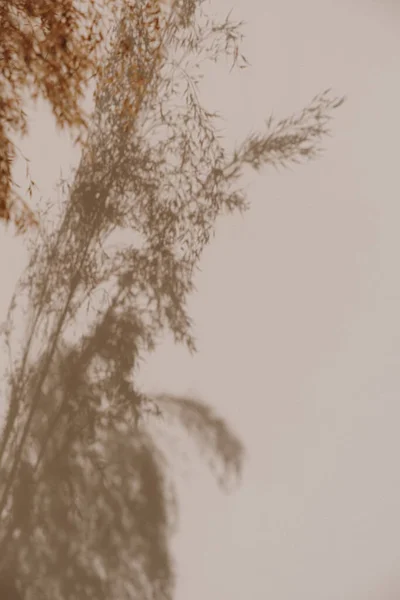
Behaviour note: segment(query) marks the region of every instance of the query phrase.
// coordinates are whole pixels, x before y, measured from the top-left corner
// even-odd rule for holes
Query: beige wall
[[[180,579],[177,600],[268,600],[362,600],[393,600],[400,595],[400,559],[399,532],[400,477],[398,471],[400,406],[399,223],[399,56],[400,6],[394,2],[306,0],[219,0],[222,14],[235,5],[234,15],[247,21],[245,49],[253,68],[226,79],[210,79],[204,96],[225,113],[230,141],[261,125],[272,110],[280,117],[304,106],[316,93],[330,86],[349,99],[335,116],[333,139],[326,141],[327,152],[321,161],[277,174],[273,171],[248,177],[252,210],[244,217],[220,222],[215,242],[205,253],[192,307],[200,353],[194,359],[166,343],[141,372],[142,383],[149,389],[197,393],[228,417],[246,443],[249,457],[242,488],[232,497],[221,497],[204,471],[196,466],[188,485],[182,480],[182,527],[175,541]],[[57,180],[60,166],[76,159],[66,139],[56,139],[50,117],[40,111],[24,149],[33,159],[34,176],[46,197]],[[1,234],[1,280],[6,283],[1,295],[2,312],[24,258],[18,242]]]

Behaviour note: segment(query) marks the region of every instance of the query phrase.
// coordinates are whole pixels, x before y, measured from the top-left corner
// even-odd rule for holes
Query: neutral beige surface
[[[359,600],[397,600],[400,594],[400,477],[398,468],[400,407],[399,399],[400,295],[399,109],[400,7],[394,1],[329,0],[219,0],[219,10],[224,13],[234,6],[234,15],[247,20],[245,50],[253,68],[225,80],[217,71],[211,74],[204,97],[226,115],[227,137],[231,141],[260,126],[272,110],[280,117],[303,107],[316,93],[328,87],[349,99],[335,116],[333,139],[326,140],[327,154],[317,162],[277,174],[273,170],[248,178],[252,210],[245,216],[220,222],[215,241],[205,254],[197,282],[198,292],[191,302],[200,352],[194,359],[166,343],[141,371],[141,383],[149,390],[196,393],[224,414],[244,439],[249,457],[241,489],[230,497],[222,496],[199,466],[182,486],[181,529],[175,541],[179,573],[178,600]],[[62,166],[76,160],[66,139],[56,139],[50,116],[38,113],[24,149],[32,158],[33,175],[45,196],[49,195]],[[2,232],[0,243],[1,309],[4,314],[11,289],[24,261],[18,242]]]

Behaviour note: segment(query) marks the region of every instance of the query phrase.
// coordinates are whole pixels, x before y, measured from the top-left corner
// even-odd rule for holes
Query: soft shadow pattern
[[[174,572],[168,548],[168,536],[174,523],[176,505],[172,480],[169,476],[167,457],[152,433],[151,423],[157,404],[166,419],[176,417],[223,468],[221,483],[227,483],[230,472],[239,475],[243,453],[241,444],[211,410],[193,401],[166,397],[150,401],[137,395],[127,383],[124,393],[125,400],[102,405],[101,394],[109,390],[109,383],[91,383],[87,374],[91,358],[95,358],[104,347],[95,332],[92,338],[91,352],[86,351],[86,360],[74,365],[74,376],[70,377],[70,367],[74,352],[66,350],[54,366],[47,380],[48,390],[35,414],[30,431],[30,448],[36,459],[35,465],[25,459],[21,462],[12,495],[12,507],[7,523],[7,539],[3,539],[2,556],[8,556],[4,571],[18,574],[18,582],[27,600],[44,597],[65,599],[86,598],[172,598]],[[115,333],[113,320],[106,317],[103,327],[107,336]],[[54,401],[58,393],[66,402],[61,415],[59,403]],[[135,425],[132,421],[133,409],[143,416]]]
[[[196,347],[185,302],[194,289],[194,279],[201,252],[213,234],[216,219],[223,214],[247,208],[246,199],[237,184],[247,164],[257,170],[264,165],[283,165],[319,155],[319,142],[327,133],[331,110],[343,102],[323,93],[298,115],[276,123],[269,119],[265,133],[251,135],[231,154],[221,145],[214,115],[200,105],[195,63],[226,56],[240,66],[240,26],[229,19],[219,24],[204,14],[201,1],[176,0],[169,11],[160,12],[157,23],[141,1],[116,24],[114,37],[99,77],[90,133],[72,184],[64,189],[66,198],[55,221],[43,213],[41,234],[32,242],[30,263],[15,292],[8,319],[5,338],[10,360],[8,410],[0,444],[0,568],[11,583],[16,583],[25,600],[139,599],[170,600],[174,592],[174,571],[167,543],[174,519],[175,498],[165,450],[158,441],[160,423],[169,428],[177,421],[203,449],[223,486],[240,473],[243,451],[239,440],[209,407],[193,400],[163,396],[151,399],[134,383],[139,363],[169,331],[192,352]]]

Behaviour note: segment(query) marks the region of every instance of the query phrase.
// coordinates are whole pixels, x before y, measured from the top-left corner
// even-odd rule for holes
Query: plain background
[[[227,142],[239,140],[251,129],[260,129],[271,112],[282,118],[304,107],[315,94],[329,87],[349,100],[334,114],[332,139],[325,139],[326,152],[321,160],[278,173],[273,170],[245,176],[252,209],[243,217],[230,217],[218,223],[216,238],[204,254],[191,307],[200,353],[193,358],[167,341],[142,369],[140,377],[144,389],[197,395],[224,415],[244,441],[248,456],[241,488],[230,496],[222,495],[200,463],[189,461],[180,473],[181,525],[174,542],[178,572],[178,600],[294,600],[398,600],[400,593],[400,479],[399,468],[400,379],[399,164],[400,117],[399,53],[400,4],[390,0],[236,0],[218,0],[218,13],[246,20],[244,50],[252,66],[239,74],[224,75],[221,69],[208,69],[203,98],[211,108],[220,109],[225,117]],[[32,115],[30,135],[20,146],[32,160],[31,171],[43,197],[51,196],[62,166],[65,175],[78,158],[67,136],[57,134],[49,110],[44,106]],[[11,293],[26,257],[21,241],[2,228],[0,242],[1,319],[5,314]],[[24,163],[16,167],[17,180],[24,184]]]

